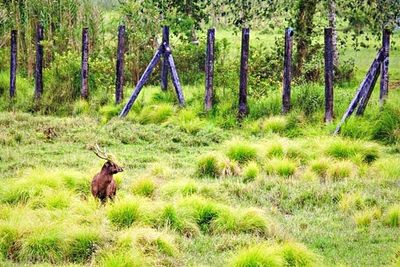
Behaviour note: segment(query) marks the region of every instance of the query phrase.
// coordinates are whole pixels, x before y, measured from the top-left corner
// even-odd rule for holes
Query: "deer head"
[[[101,150],[97,144],[93,150],[94,154],[100,158],[106,160],[102,168],[102,172],[103,170],[110,174],[115,174],[123,171],[123,168],[120,167],[114,162],[109,154],[107,154],[106,149],[102,150]]]

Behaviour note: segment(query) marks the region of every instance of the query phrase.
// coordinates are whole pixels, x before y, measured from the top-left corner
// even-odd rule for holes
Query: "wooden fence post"
[[[169,69],[168,61],[167,57],[165,55],[165,51],[163,51],[162,63],[161,68],[161,88],[163,91],[167,90],[168,84],[168,67]],[[168,46],[169,46],[169,28],[168,26],[164,26],[162,30],[162,43],[164,48]]]
[[[10,59],[10,98],[14,98],[15,97],[16,89],[16,81],[17,61],[17,30],[12,30],[11,33],[11,40]]]
[[[212,29],[208,29],[207,36],[207,47],[206,54],[205,75],[205,110],[208,111],[212,109],[214,98],[213,82],[214,76],[214,59],[215,37],[215,30],[213,27]]]
[[[88,59],[89,47],[88,32],[88,28],[83,28],[82,33],[82,49],[81,70],[81,98],[86,99],[88,99],[89,92],[88,91]]]
[[[329,123],[332,122],[334,114],[333,107],[333,82],[334,76],[333,53],[333,41],[332,43],[333,29],[331,28],[325,28],[324,32],[325,40],[325,122]]]
[[[120,25],[118,29],[118,43],[117,52],[116,73],[116,85],[115,98],[116,104],[122,103],[121,102],[123,98],[124,74],[124,64],[125,42],[125,27],[124,25]]]
[[[284,60],[283,81],[282,104],[282,113],[285,114],[290,110],[291,102],[291,89],[292,67],[292,54],[293,38],[292,38],[294,33],[293,29],[289,27],[290,28],[286,28],[285,33],[285,45]]]
[[[43,59],[43,46],[41,43],[44,37],[44,32],[42,24],[38,24],[36,30],[36,53],[35,74],[35,99],[38,100],[40,99],[43,92],[43,81],[42,77]]]
[[[247,93],[248,71],[248,67],[249,45],[249,36],[250,32],[249,28],[243,28],[242,31],[241,55],[240,76],[239,100],[238,118],[241,119],[245,117],[248,113],[249,112],[248,108],[247,99]]]
[[[384,103],[384,102],[388,95],[388,90],[389,76],[388,72],[389,68],[389,61],[390,41],[390,32],[387,28],[383,30],[382,39],[383,59],[381,66],[381,70],[380,91],[380,103],[381,107]]]

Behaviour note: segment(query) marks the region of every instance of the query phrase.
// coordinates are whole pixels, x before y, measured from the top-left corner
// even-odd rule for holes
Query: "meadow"
[[[339,137],[331,134],[373,59],[376,49],[371,47],[356,52],[350,48],[343,50],[345,57],[354,58],[357,67],[355,79],[335,86],[335,122],[326,126],[323,122],[324,86],[319,83],[299,83],[293,86],[293,108],[287,116],[281,116],[281,91],[275,87],[263,97],[249,99],[250,115],[240,124],[236,118],[236,86],[217,84],[217,105],[209,115],[203,112],[203,82],[183,85],[188,107],[180,109],[175,102],[173,92],[161,92],[158,85],[146,86],[126,119],[116,118],[122,106],[108,103],[74,101],[66,113],[37,112],[30,108],[32,80],[20,77],[16,86],[21,90],[15,103],[9,104],[6,92],[2,92],[0,103],[0,180],[0,266],[274,266],[400,266],[400,111],[399,106],[400,56],[395,46],[391,50],[389,99],[382,110],[378,104],[379,82],[364,116],[350,119],[344,126]],[[125,171],[116,176],[118,187],[116,200],[102,207],[90,194],[90,181],[104,163],[90,151],[97,144],[110,151]],[[252,45],[273,41],[275,36],[260,34],[262,40],[255,38]],[[0,88],[7,88],[9,75],[4,70],[0,75]],[[232,47],[233,55],[237,55],[239,47]],[[221,38],[228,36],[228,32],[221,31]],[[103,96],[112,99],[112,91]],[[133,85],[126,85],[127,94]],[[232,42],[239,43],[240,35]]]

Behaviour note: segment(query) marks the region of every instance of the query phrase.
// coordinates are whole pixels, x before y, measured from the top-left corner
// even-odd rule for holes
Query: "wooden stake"
[[[124,64],[125,42],[125,27],[124,25],[120,25],[118,29],[118,44],[117,53],[116,74],[116,85],[115,98],[116,104],[122,103],[121,102],[123,98],[124,76]]]
[[[163,91],[167,90],[168,84],[168,68],[169,68],[167,56],[165,55],[165,51],[163,51],[163,55],[161,69],[161,88]],[[164,26],[162,30],[162,43],[164,49],[167,46],[169,46],[169,28],[168,26]]]
[[[17,61],[17,30],[12,30],[11,33],[11,40],[10,59],[10,98],[14,98],[16,93],[16,81]]]
[[[242,31],[241,57],[240,76],[239,100],[238,117],[239,119],[243,119],[248,113],[249,112],[248,108],[247,99],[247,93],[248,71],[248,67],[249,45],[249,28],[243,28]]]
[[[334,114],[333,107],[333,93],[334,95],[333,88],[334,71],[333,56],[334,56],[333,49],[333,32],[332,28],[325,28],[324,32],[325,38],[325,123],[329,123],[333,121]]]
[[[205,75],[205,101],[204,106],[206,111],[208,111],[212,109],[214,97],[213,83],[214,75],[214,58],[215,36],[215,29],[213,28],[208,30],[207,35],[207,47],[206,54]]]
[[[35,99],[38,100],[40,99],[43,92],[43,82],[42,77],[43,69],[42,71],[43,65],[43,46],[41,43],[44,37],[44,32],[42,24],[38,24],[36,30],[36,53],[35,74]]]
[[[384,29],[383,32],[382,36],[382,40],[383,58],[381,66],[381,71],[380,92],[380,105],[382,106],[384,103],[388,95],[389,73],[389,62],[390,40],[390,32],[388,29]]]
[[[290,110],[291,102],[291,89],[292,67],[292,58],[293,36],[294,32],[292,28],[287,28],[285,31],[285,48],[284,61],[283,80],[282,103],[282,113],[285,114]]]
[[[162,53],[162,47],[160,47],[156,52],[153,57],[149,64],[142,75],[137,84],[134,90],[127,103],[124,107],[119,116],[120,117],[125,117],[129,112],[133,104],[138,96],[144,85],[148,79],[154,68],[159,61],[161,57]]]
[[[373,82],[377,69],[381,67],[380,66],[382,59],[382,49],[380,49],[373,62],[367,74],[362,82],[359,87],[354,98],[352,100],[348,108],[342,118],[335,131],[334,130],[334,134],[338,134],[340,131],[341,127],[347,119],[350,115],[351,116],[360,101],[360,100],[365,94],[366,90],[368,90]]]
[[[89,92],[88,91],[88,61],[89,47],[88,32],[88,28],[83,28],[82,33],[82,49],[81,70],[81,98],[86,99],[88,99]]]
[[[169,67],[171,72],[172,80],[178,100],[180,106],[184,106],[185,105],[185,101],[177,72],[176,68],[171,51],[171,49],[169,46],[165,46],[164,51],[165,51],[165,55],[167,58]]]

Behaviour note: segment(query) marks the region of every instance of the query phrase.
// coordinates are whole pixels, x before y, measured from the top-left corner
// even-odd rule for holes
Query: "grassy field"
[[[84,102],[76,102],[73,117],[56,117],[16,112],[0,112],[0,171],[2,184],[0,188],[0,266],[178,266],[400,266],[400,126],[399,52],[393,48],[390,63],[391,87],[388,105],[380,112],[377,89],[374,93],[364,117],[350,120],[339,137],[330,135],[335,125],[323,125],[323,85],[315,84],[296,85],[293,89],[293,111],[286,117],[280,116],[280,92],[276,91],[261,99],[250,99],[250,117],[238,126],[232,108],[237,100],[227,93],[231,88],[217,88],[220,99],[215,115],[202,113],[203,84],[184,86],[187,108],[180,109],[173,104],[173,95],[160,93],[158,86],[149,86],[144,89],[129,116],[125,120],[116,119],[121,106],[105,105],[98,110]],[[126,171],[116,176],[118,190],[115,202],[102,206],[91,197],[89,183],[104,163],[90,151],[96,143],[110,151]],[[376,49],[368,48],[357,52],[348,48],[344,56],[356,58],[357,78],[351,83],[335,88],[335,123],[339,120],[374,57]],[[273,42],[274,35],[264,35],[252,42]],[[222,31],[218,38],[230,37],[229,33]],[[234,43],[239,43],[240,36],[236,36]]]

